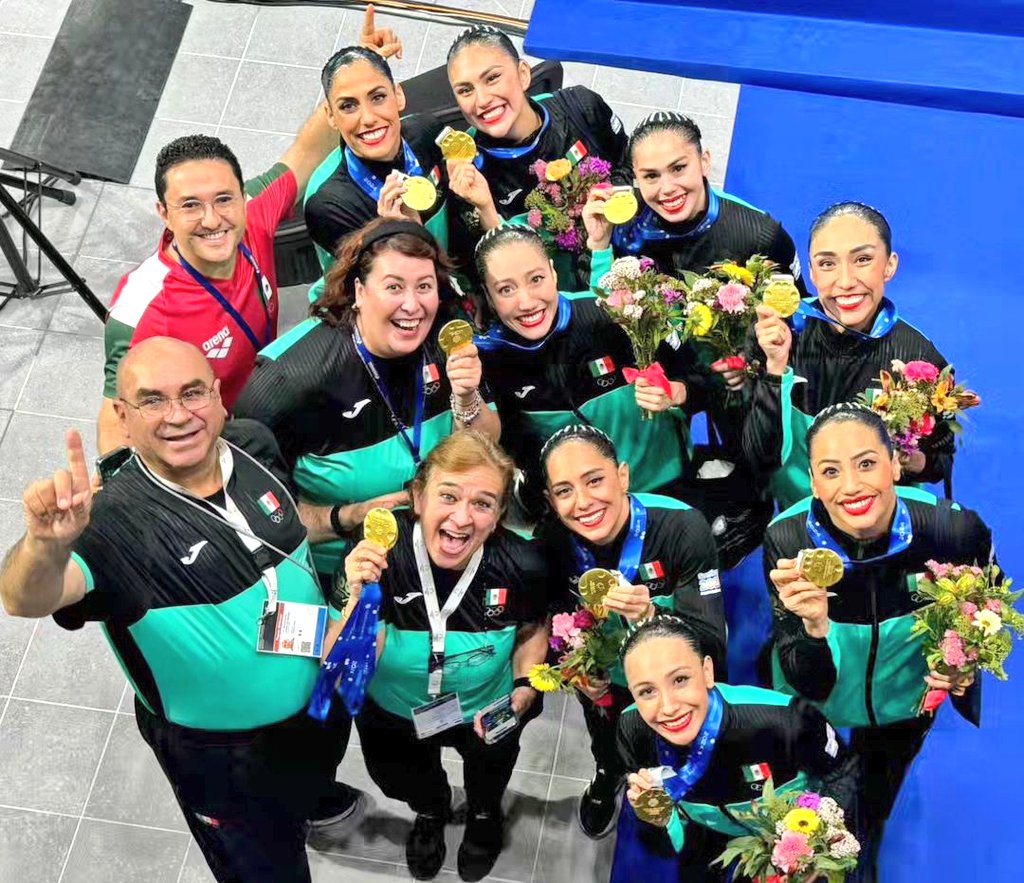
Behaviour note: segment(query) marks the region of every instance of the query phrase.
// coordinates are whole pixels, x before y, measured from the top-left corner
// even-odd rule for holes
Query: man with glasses
[[[27,533],[7,555],[0,576],[0,596],[9,614],[30,617],[52,616],[68,630],[99,620],[136,693],[136,721],[171,783],[189,827],[218,881],[310,881],[304,846],[306,820],[334,772],[333,733],[312,721],[305,711],[326,645],[329,617],[312,565],[307,537],[288,486],[288,474],[271,432],[258,423],[241,420],[228,423],[210,361],[194,345],[158,336],[134,346],[120,364],[114,409],[132,449],[118,453],[98,492],[92,490],[79,433],[67,432],[68,469],[30,484],[23,497]]]

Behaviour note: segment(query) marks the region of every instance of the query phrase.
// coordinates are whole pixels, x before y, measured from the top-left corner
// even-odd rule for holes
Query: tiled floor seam
[[[218,121],[216,131],[218,135],[228,109],[235,86],[237,84],[239,76],[259,18],[259,13],[257,13],[252,22],[241,57],[238,62],[231,86],[228,91],[227,96]]]
[[[553,771],[557,761],[565,726],[565,721],[568,705],[568,701],[562,703],[562,710],[553,758],[552,775],[549,780],[542,813],[536,852],[530,875],[530,883],[534,883],[541,850],[546,822],[549,809],[553,785],[555,776]]]

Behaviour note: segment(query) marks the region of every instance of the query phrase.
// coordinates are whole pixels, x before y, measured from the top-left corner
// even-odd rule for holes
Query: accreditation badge
[[[412,709],[414,727],[418,739],[423,740],[457,726],[461,726],[464,722],[460,702],[456,693],[450,693],[439,697],[416,708]]]
[[[269,612],[269,602],[265,602],[263,614],[260,620],[257,648],[258,652],[271,654],[305,656],[319,659],[322,654],[328,618],[327,606],[290,602],[278,601],[274,612]]]

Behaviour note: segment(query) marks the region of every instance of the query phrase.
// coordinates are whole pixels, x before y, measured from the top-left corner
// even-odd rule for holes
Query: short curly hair
[[[212,159],[225,161],[230,166],[239,184],[240,189],[244,189],[244,180],[239,162],[232,150],[218,138],[201,134],[194,134],[180,137],[165,145],[157,155],[154,181],[156,193],[161,204],[164,204],[167,185],[166,177],[169,170],[176,165],[190,161]]]

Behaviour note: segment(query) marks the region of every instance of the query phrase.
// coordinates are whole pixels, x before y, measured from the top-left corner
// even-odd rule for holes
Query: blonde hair
[[[420,463],[412,483],[413,490],[417,493],[422,493],[436,471],[463,473],[478,467],[490,467],[498,472],[501,482],[500,509],[504,511],[514,472],[514,461],[495,441],[477,430],[465,429],[456,432],[442,440]]]

